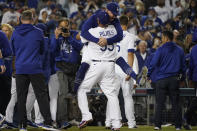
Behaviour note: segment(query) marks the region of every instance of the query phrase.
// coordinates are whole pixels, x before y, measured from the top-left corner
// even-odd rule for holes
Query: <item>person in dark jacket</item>
[[[17,96],[18,102],[19,122],[19,126],[20,130],[25,131],[26,131],[27,121],[26,106],[26,102],[28,90],[30,82],[31,82],[38,102],[41,113],[44,118],[44,123],[43,128],[47,129],[51,129],[52,121],[50,112],[48,94],[48,90],[45,85],[45,78],[43,74],[43,64],[42,57],[44,50],[44,39],[43,32],[37,28],[32,25],[33,21],[33,15],[31,11],[27,10],[22,13],[21,18],[21,22],[22,24],[17,27],[13,33],[11,40],[12,50],[13,48],[13,53],[15,57],[16,77],[16,82]]]
[[[10,44],[7,37],[6,36],[1,30],[0,32],[0,90],[1,88],[0,95],[0,114],[5,115],[5,112],[11,96],[11,66],[10,61],[12,60],[11,55],[12,57],[12,52]],[[1,116],[0,118],[1,120]]]
[[[194,87],[196,90],[197,86],[197,45],[195,45],[192,49],[190,55],[189,73],[190,85]],[[190,130],[192,129],[191,126],[191,121],[194,115],[197,110],[197,89],[196,91],[196,97],[192,100],[190,105],[188,109],[185,114],[185,118],[184,127],[186,130]]]
[[[157,49],[148,69],[148,77],[150,77],[155,68],[157,72],[155,76],[156,84],[156,101],[155,122],[155,128],[153,129],[157,130],[161,129],[162,119],[162,113],[165,103],[166,96],[168,93],[171,98],[172,105],[172,109],[174,114],[173,117],[175,121],[175,126],[176,130],[180,130],[182,125],[181,113],[181,109],[179,99],[179,93],[180,75],[182,75],[181,81],[185,78],[186,64],[185,66],[184,52],[176,43],[172,42],[173,38],[173,33],[170,31],[164,31],[162,34],[162,41],[163,45]]]

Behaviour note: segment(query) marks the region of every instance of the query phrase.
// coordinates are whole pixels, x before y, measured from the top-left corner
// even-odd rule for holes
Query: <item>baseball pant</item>
[[[112,127],[115,128],[120,128],[121,126],[121,117],[119,103],[117,92],[119,89],[117,82],[118,81],[116,77],[115,76],[115,70],[114,63],[112,62],[92,62],[88,71],[87,72],[85,77],[84,80],[79,88],[78,93],[78,104],[82,114],[82,121],[86,120],[87,121],[92,119],[92,114],[89,110],[87,96],[87,94],[85,93],[90,92],[90,91],[93,86],[98,83],[106,96],[108,100],[107,106],[108,105],[109,118],[111,119]]]
[[[121,74],[117,75],[118,79],[120,82],[119,87],[121,87],[124,100],[124,104],[125,114],[128,121],[128,127],[131,128],[135,126],[136,124],[134,113],[134,105],[132,96],[133,92],[133,81],[131,78],[129,81],[125,81],[126,76],[127,75],[119,73]],[[109,110],[107,105],[106,118],[106,122],[105,120],[106,127],[110,127],[111,125],[110,118],[108,114],[109,114],[108,112]],[[117,94],[119,93],[118,91]]]
[[[26,105],[28,90],[30,82],[31,82],[35,93],[36,98],[38,101],[38,105],[39,103],[40,110],[45,121],[44,123],[48,125],[51,125],[52,120],[51,117],[49,105],[48,90],[45,85],[45,79],[43,74],[17,74],[16,77],[16,81],[18,104],[19,120],[19,124],[24,126],[25,128],[26,126],[27,115],[26,112]]]

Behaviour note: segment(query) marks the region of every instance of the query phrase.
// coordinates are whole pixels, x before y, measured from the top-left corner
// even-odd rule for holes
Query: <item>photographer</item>
[[[82,43],[76,40],[76,35],[79,34],[75,31],[73,31],[69,30],[70,25],[68,19],[64,19],[60,20],[59,25],[56,29],[55,32],[55,36],[56,37],[52,38],[51,45],[56,55],[55,54],[55,59],[57,70],[57,74],[60,86],[58,99],[57,110],[57,123],[59,124],[60,128],[64,129],[70,126],[70,124],[66,122],[68,117],[67,110],[67,98],[71,96],[72,96],[74,82],[76,71],[77,73],[79,63],[80,61],[80,51],[82,47]]]

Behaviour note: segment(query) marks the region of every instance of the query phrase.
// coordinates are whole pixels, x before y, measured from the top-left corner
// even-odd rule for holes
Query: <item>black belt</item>
[[[94,62],[116,62],[113,60],[91,60]]]

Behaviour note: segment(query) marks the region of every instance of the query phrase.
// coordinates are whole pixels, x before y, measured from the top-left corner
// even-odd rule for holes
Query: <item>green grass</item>
[[[83,129],[79,129],[75,126],[66,130],[61,130],[64,131],[109,131],[111,130],[106,130],[105,127],[100,127],[90,126]],[[122,131],[153,131],[153,127],[151,126],[138,126],[138,128],[136,129],[128,129],[127,127],[123,127],[119,130]],[[162,131],[175,131],[175,128],[172,126],[168,127],[164,127],[163,126]],[[28,131],[44,131],[41,129],[31,128],[33,129],[28,129]],[[17,131],[17,129],[14,130],[2,129],[2,131]],[[193,131],[197,131],[197,127],[193,127],[192,130]],[[182,129],[181,131],[188,131],[186,130]]]

